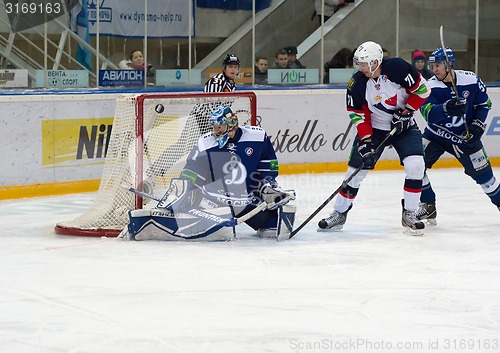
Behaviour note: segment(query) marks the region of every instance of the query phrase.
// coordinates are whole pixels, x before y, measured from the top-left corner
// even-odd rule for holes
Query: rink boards
[[[0,181],[0,199],[49,195],[97,190],[105,157],[106,148],[113,121],[116,97],[125,92],[117,91],[72,92],[64,91],[39,94],[0,95],[2,106],[0,138],[3,142],[0,146],[0,152],[4,161]],[[270,137],[279,158],[281,174],[344,172],[355,132],[345,108],[345,88],[330,88],[320,85],[308,89],[256,90],[258,120]],[[493,106],[487,121],[487,127],[483,140],[487,152],[494,166],[500,166],[500,103],[500,87],[493,87],[488,90]],[[376,169],[401,169],[394,150],[386,149]],[[439,162],[439,167],[457,167],[455,160],[447,156]],[[416,118],[421,129],[426,124],[418,112]]]

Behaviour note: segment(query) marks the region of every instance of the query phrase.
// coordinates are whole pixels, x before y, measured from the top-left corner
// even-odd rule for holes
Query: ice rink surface
[[[331,211],[331,203],[289,242],[257,238],[246,224],[239,226],[237,240],[224,243],[129,242],[108,238],[87,238],[56,235],[53,231],[55,223],[73,218],[89,207],[94,193],[4,201],[0,202],[1,241],[0,252],[0,351],[8,353],[111,353],[208,352],[220,353],[313,352],[475,352],[500,352],[500,214],[478,186],[458,169],[430,170],[429,175],[438,196],[438,226],[427,229],[423,237],[404,236],[400,224],[403,171],[371,172],[365,180],[344,229],[335,233],[316,233],[317,222]],[[329,174],[280,176],[281,186],[297,190],[297,226],[339,186],[344,174]]]

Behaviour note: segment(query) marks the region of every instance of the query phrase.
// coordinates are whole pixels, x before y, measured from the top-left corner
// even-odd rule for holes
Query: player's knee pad
[[[358,172],[358,174],[347,184],[350,186],[356,189],[360,188],[361,183],[367,175],[368,171],[369,170],[363,169]],[[346,174],[346,178],[347,178],[357,169],[349,166]]]
[[[161,209],[143,209],[139,210],[134,210],[129,212],[130,222],[128,226],[128,238],[132,240],[171,240],[178,241],[182,240],[197,241],[225,241],[234,239],[233,228],[185,213],[173,214],[169,210]],[[221,209],[217,216],[224,218],[230,218],[231,214],[229,209]]]
[[[421,180],[424,177],[425,165],[423,156],[417,155],[412,155],[404,158],[403,163],[407,179]]]

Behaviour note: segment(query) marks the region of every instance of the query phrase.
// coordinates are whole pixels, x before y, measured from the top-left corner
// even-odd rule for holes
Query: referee
[[[222,72],[219,73],[211,77],[206,83],[204,87],[204,92],[234,92],[236,89],[235,79],[239,73],[240,67],[240,60],[236,55],[232,54],[226,54],[223,59],[222,64]]]

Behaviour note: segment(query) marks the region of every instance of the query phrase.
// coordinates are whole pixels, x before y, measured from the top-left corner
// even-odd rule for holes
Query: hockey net
[[[116,102],[115,115],[101,180],[95,199],[89,209],[74,220],[57,223],[55,233],[69,235],[98,236],[117,236],[129,222],[128,215],[129,210],[154,207],[158,201],[144,199],[129,191],[129,187],[145,191],[161,197],[169,187],[171,179],[178,177],[183,168],[187,156],[202,134],[209,131],[208,116],[216,108],[223,104],[230,105],[232,110],[238,117],[239,125],[256,125],[256,97],[254,93],[241,91],[229,93],[136,94],[120,96]]]

